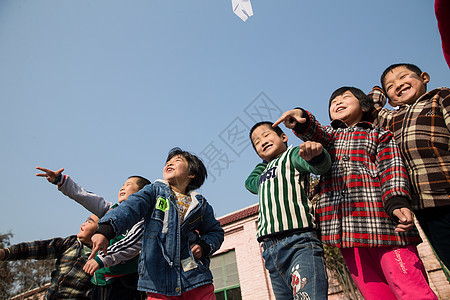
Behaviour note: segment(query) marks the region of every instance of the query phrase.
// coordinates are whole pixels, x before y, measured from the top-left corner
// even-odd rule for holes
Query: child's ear
[[[424,84],[427,84],[430,80],[430,75],[426,72],[422,72],[424,73],[421,73],[420,77],[423,81]]]
[[[285,144],[288,140],[288,138],[286,134],[284,133],[282,133],[280,137]]]

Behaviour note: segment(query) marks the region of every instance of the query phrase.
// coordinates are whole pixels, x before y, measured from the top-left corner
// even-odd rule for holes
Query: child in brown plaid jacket
[[[91,290],[93,286],[91,282],[91,276],[82,270],[92,251],[92,243],[91,238],[97,229],[99,220],[97,216],[91,215],[81,226],[78,234],[63,238],[55,238],[47,240],[41,240],[16,244],[5,249],[0,249],[0,260],[11,261],[29,259],[41,259],[56,258],[55,270],[51,273],[51,283],[46,292],[45,299],[90,299]]]
[[[414,212],[423,230],[437,254],[447,268],[450,267],[450,125],[450,89],[443,87],[427,92],[427,84],[430,80],[429,74],[420,70],[416,65],[402,63],[389,66],[383,73],[381,77],[382,89],[376,86],[369,95],[375,103],[374,123],[393,132],[395,140],[398,145],[409,175]],[[386,104],[386,94],[389,104],[399,109],[391,110],[382,107]]]

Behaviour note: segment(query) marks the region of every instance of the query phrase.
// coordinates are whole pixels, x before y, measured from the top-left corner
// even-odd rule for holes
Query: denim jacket
[[[99,222],[100,225],[109,224],[116,235],[120,235],[144,217],[143,245],[139,260],[139,276],[138,289],[143,291],[161,294],[169,296],[178,296],[187,291],[203,285],[212,283],[212,274],[209,268],[210,262],[209,256],[219,249],[224,239],[224,232],[219,223],[216,219],[212,208],[203,196],[194,192],[190,193],[192,202],[181,225],[175,197],[170,187],[164,181],[158,180],[146,186],[138,192],[131,195],[120,205],[106,214]],[[190,249],[190,245],[205,243],[210,249],[209,253],[203,253],[203,257],[199,260],[195,260]]]

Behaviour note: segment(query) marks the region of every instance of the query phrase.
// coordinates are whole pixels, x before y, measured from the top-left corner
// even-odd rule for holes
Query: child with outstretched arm
[[[409,184],[406,170],[392,133],[369,123],[374,103],[359,89],[352,87],[342,87],[332,93],[329,103],[329,114],[332,121],[330,126],[322,126],[311,113],[303,109],[296,109],[285,112],[274,124],[283,123],[302,139],[320,142],[329,152],[333,161],[330,171],[321,176],[316,212],[320,226],[322,243],[339,248],[355,283],[365,299],[438,299],[428,284],[426,273],[415,246],[422,241],[414,225],[410,205]]]
[[[107,299],[111,300],[118,299],[142,299],[143,293],[137,290],[138,275],[137,271],[139,256],[142,247],[143,219],[132,227],[126,234],[122,235],[111,241],[111,244],[108,249],[108,255],[100,253],[93,259],[89,260],[84,267],[83,270],[93,276],[92,281],[94,285],[92,295],[92,299]],[[110,209],[114,209],[118,205],[127,199],[129,195],[138,191],[143,187],[151,182],[145,178],[140,176],[130,176],[125,182],[118,192],[118,200],[119,204],[114,204],[106,200],[102,197],[86,190],[75,182],[70,176],[61,174],[64,170],[53,171],[45,168],[37,167],[37,170],[43,171],[35,176],[46,177],[49,182],[56,184],[62,193],[80,204],[100,218],[104,216]]]
[[[206,169],[203,163],[197,156],[175,147],[169,153],[163,171],[163,180],[158,180],[129,196],[128,200],[109,212],[100,220],[98,232],[92,237],[93,245],[92,258],[98,250],[103,250],[107,255],[107,248],[110,240],[140,220],[144,217],[144,236],[139,268],[139,276],[138,289],[147,293],[147,299],[215,299],[212,274],[209,268],[211,255],[219,249],[224,239],[224,232],[214,215],[214,211],[203,196],[195,192],[203,183],[207,175]]]
[[[98,224],[98,217],[92,214],[81,226],[78,234],[63,238],[55,238],[47,240],[40,240],[16,244],[4,249],[0,249],[0,260],[8,261],[12,261],[28,259],[43,259],[56,258],[55,270],[51,274],[51,280],[50,285],[45,294],[46,299],[90,299],[92,287],[91,276],[83,271],[83,267],[87,261],[91,251],[92,244],[91,237],[96,232]]]
[[[250,139],[256,152],[263,162],[258,164],[245,181],[245,186],[250,192],[259,196],[259,212],[257,232],[257,240],[262,243],[265,266],[269,273],[273,289],[276,299],[327,299],[328,293],[328,285],[323,256],[323,247],[316,234],[317,225],[314,218],[312,205],[305,193],[305,183],[309,178],[309,174],[323,174],[330,168],[331,162],[329,154],[323,148],[321,144],[313,142],[307,142],[295,147],[287,147],[288,136],[278,127],[272,127],[272,122],[264,121],[254,125],[250,131]]]

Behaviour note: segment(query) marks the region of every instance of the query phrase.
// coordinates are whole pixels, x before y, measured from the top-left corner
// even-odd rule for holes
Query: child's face
[[[140,190],[138,184],[137,185],[138,179],[139,178],[132,178],[134,177],[127,179],[123,186],[120,189],[118,195],[118,202],[120,203],[128,198],[128,196]]]
[[[93,236],[96,231],[98,227],[98,223],[99,219],[96,215],[92,214],[81,226],[80,231],[77,236],[82,243],[90,245],[92,244],[91,237]]]
[[[287,148],[286,143],[288,139],[284,133],[279,136],[272,128],[269,124],[264,124],[254,129],[251,135],[251,139],[256,151],[260,158],[269,162],[274,159],[280,156]]]
[[[352,126],[359,122],[362,118],[364,113],[363,108],[362,110],[359,100],[349,91],[347,91],[342,94],[336,97],[331,101],[330,106],[330,115],[332,120],[339,119],[345,122],[348,126]]]
[[[419,97],[426,93],[426,84],[429,82],[430,78],[428,74],[424,72],[419,77],[415,72],[411,71],[404,66],[400,66],[393,69],[387,73],[384,79],[384,85],[387,95],[389,99],[389,104],[394,107],[406,104],[411,104],[415,102]]]
[[[189,175],[189,166],[187,161],[185,157],[181,155],[176,155],[167,161],[163,169],[163,178],[174,188],[179,192],[184,193],[183,189],[176,189],[179,187],[185,188],[189,183],[196,175]]]

